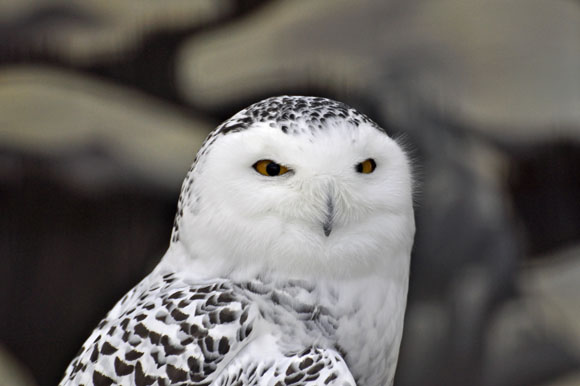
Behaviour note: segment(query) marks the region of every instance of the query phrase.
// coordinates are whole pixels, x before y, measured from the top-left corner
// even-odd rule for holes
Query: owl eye
[[[288,168],[275,162],[271,160],[258,160],[252,167],[259,173],[265,176],[279,176],[285,174],[290,170]]]
[[[370,174],[371,173],[375,170],[376,166],[376,162],[371,158],[368,159],[358,164],[354,167],[358,173],[366,174]]]

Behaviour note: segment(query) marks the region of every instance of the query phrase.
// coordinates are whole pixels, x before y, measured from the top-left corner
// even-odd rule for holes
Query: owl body
[[[67,370],[61,385],[78,384],[296,385],[392,385],[402,331],[408,281],[410,252],[414,233],[411,178],[407,158],[399,146],[371,120],[340,102],[310,97],[276,97],[250,106],[219,126],[206,140],[183,184],[170,247],[156,269],[120,301],[95,330]]]

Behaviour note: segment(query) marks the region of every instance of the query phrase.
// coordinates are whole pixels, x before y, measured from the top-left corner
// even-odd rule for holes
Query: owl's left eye
[[[279,176],[285,174],[290,170],[288,168],[275,162],[271,160],[258,160],[252,167],[259,173],[265,176]]]
[[[359,173],[365,174],[369,174],[373,172],[375,170],[376,166],[376,162],[371,158],[359,163],[355,166],[356,171]]]

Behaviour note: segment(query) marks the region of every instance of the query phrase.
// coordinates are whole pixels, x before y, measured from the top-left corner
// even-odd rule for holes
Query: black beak
[[[327,202],[327,207],[326,216],[323,225],[323,230],[326,237],[328,237],[330,234],[332,230],[333,221],[334,215],[334,204],[332,199],[329,195]]]

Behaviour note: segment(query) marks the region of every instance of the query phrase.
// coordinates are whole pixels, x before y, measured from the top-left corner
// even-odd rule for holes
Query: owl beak
[[[332,231],[333,222],[334,216],[334,204],[333,200],[330,195],[328,196],[325,217],[325,219],[323,223],[323,230],[326,237],[328,237]]]

